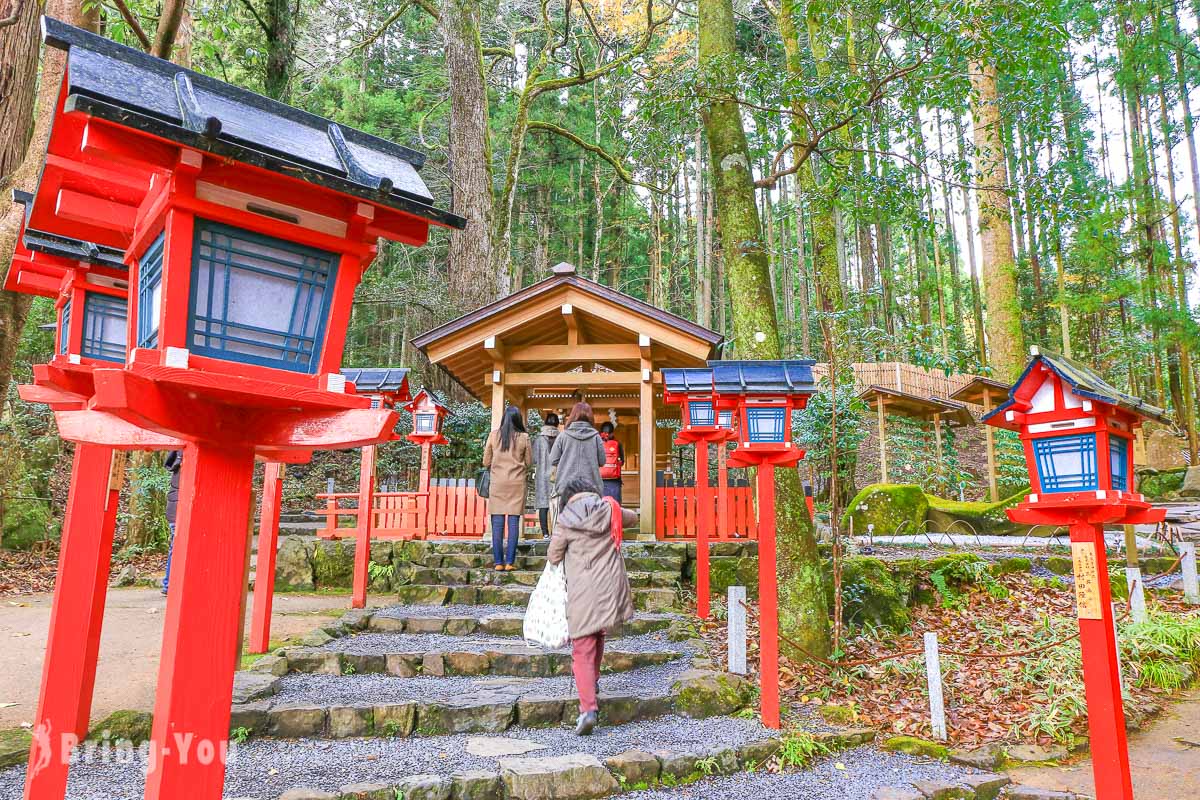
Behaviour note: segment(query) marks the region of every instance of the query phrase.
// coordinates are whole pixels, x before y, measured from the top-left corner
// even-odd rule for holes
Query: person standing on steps
[[[541,431],[533,443],[533,455],[535,474],[535,506],[538,510],[539,520],[544,538],[550,539],[550,525],[549,514],[553,497],[555,496],[553,474],[554,467],[551,463],[551,451],[560,432],[558,428],[560,421],[556,413],[550,412],[546,417]]]
[[[564,564],[567,589],[567,614],[568,632],[572,642],[572,667],[580,703],[576,732],[580,736],[590,735],[598,723],[599,679],[606,637],[634,616],[632,594],[621,551],[622,531],[625,526],[636,524],[638,518],[635,512],[623,509],[613,498],[600,497],[587,479],[577,477],[559,483],[561,505],[548,551],[549,564]]]
[[[583,479],[594,493],[601,494],[603,488],[599,468],[605,464],[605,454],[603,444],[595,428],[592,407],[585,402],[578,402],[573,407],[565,429],[556,439],[551,451],[550,462],[557,469],[555,478],[561,499],[561,487],[574,482],[576,478]]]
[[[601,467],[600,472],[603,483],[603,496],[614,498],[619,505],[622,501],[622,471],[625,461],[625,456],[622,444],[615,438],[615,429],[612,422],[606,421],[600,425],[600,436],[602,440],[605,454],[605,462]]]
[[[161,584],[161,594],[166,595],[168,590],[173,542],[175,534],[178,499],[183,450],[173,450],[168,452],[163,466],[170,472],[170,484],[166,500],[166,508],[165,513],[169,528],[168,552],[164,577]]]
[[[500,427],[490,433],[484,449],[483,464],[492,473],[487,508],[491,519],[495,571],[514,571],[517,546],[520,534],[520,524],[525,508],[528,472],[533,462],[531,445],[520,410],[514,406],[508,406],[504,412]],[[507,544],[504,539],[506,522],[508,535]]]

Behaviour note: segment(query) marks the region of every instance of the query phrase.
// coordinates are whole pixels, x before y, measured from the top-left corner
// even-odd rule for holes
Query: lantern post
[[[90,382],[52,364],[37,371],[27,397],[51,403],[61,437],[79,444],[122,450],[184,447],[179,509],[145,790],[146,800],[217,800],[222,793],[233,680],[241,628],[254,459],[283,460],[314,449],[341,449],[390,440],[397,415],[352,392],[339,370],[354,290],[382,238],[416,246],[426,243],[430,224],[461,228],[466,221],[436,208],[419,174],[420,154],[146,55],[47,17],[42,26],[47,45],[66,50],[66,68],[39,185],[27,217],[26,227],[124,252],[129,302],[124,357],[91,370]],[[61,800],[72,738],[85,722],[91,681],[68,679],[78,689],[63,696],[73,715],[39,715],[26,778],[26,799]],[[50,659],[64,627],[78,620],[52,619]],[[57,693],[62,675],[48,671],[44,694]],[[94,549],[93,571],[108,568],[103,546]],[[77,466],[95,473],[102,459]]]
[[[710,538],[717,529],[718,519],[723,531],[727,522],[727,481],[723,469],[715,503],[709,476],[708,446],[716,442],[720,448],[733,437],[730,427],[731,411],[720,412],[716,407],[712,389],[712,370],[703,368],[669,368],[663,370],[664,402],[681,405],[682,427],[674,442],[680,445],[690,444],[694,446],[697,513],[697,565],[696,569],[697,615],[698,619],[708,619],[711,613],[710,570]]]
[[[1160,523],[1166,511],[1153,508],[1133,487],[1133,436],[1145,417],[1166,422],[1164,412],[1114,388],[1092,370],[1056,354],[1038,352],[1035,347],[1032,360],[1012,388],[1008,399],[982,418],[987,424],[1019,432],[1034,492],[1006,513],[1013,522],[1065,526],[1069,529],[1094,778],[1098,800],[1133,800],[1118,656],[1104,535],[1104,525]]]
[[[794,468],[806,453],[792,441],[792,411],[804,408],[816,387],[812,372],[813,360],[783,360],[779,361],[709,361],[712,371],[713,393],[717,406],[734,412],[737,447],[728,459],[731,467],[757,466],[760,651],[761,710],[763,725],[777,729],[782,726],[779,692],[778,589],[776,541],[775,468],[779,466]]]

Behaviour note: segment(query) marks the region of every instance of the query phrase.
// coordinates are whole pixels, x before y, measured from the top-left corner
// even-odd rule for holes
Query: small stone
[[[354,631],[362,631],[367,629],[373,616],[372,612],[366,609],[352,609],[343,614],[340,620],[343,626]]]
[[[919,791],[911,787],[880,787],[873,792],[870,796],[870,800],[925,800],[925,796]]]
[[[1005,791],[1006,800],[1075,800],[1078,796],[1072,792],[1044,789],[1030,786],[1010,785]]]
[[[446,674],[460,676],[475,676],[487,674],[491,666],[491,660],[487,653],[466,652],[455,651],[444,654],[444,667]]]
[[[288,790],[281,795],[278,800],[338,800],[338,795],[323,790],[312,788],[301,787]]]
[[[121,570],[113,581],[113,585],[119,587],[127,587],[135,585],[137,581],[137,574],[136,567],[132,564],[128,564]]]
[[[619,783],[595,756],[588,754],[571,754],[562,756],[539,758],[503,758],[500,763],[502,779],[507,798],[515,800],[590,800],[607,796],[619,790]]]
[[[601,726],[615,726],[629,723],[638,717],[639,698],[635,696],[622,696],[602,694],[598,697],[599,709],[599,718]]]
[[[368,623],[368,629],[372,631],[383,633],[401,633],[405,630],[406,620],[401,618],[386,616],[376,615],[371,617]]]
[[[930,781],[915,781],[912,785],[928,800],[974,800],[974,792],[963,786],[939,780]]]
[[[682,674],[672,687],[676,710],[685,716],[696,718],[703,718],[732,714],[747,704],[749,693],[749,684],[741,677],[729,674],[697,670],[688,670]]]
[[[983,770],[990,770],[999,767],[1004,757],[1004,749],[1002,744],[998,742],[991,742],[971,750],[955,750],[950,752],[949,760],[954,763]]]
[[[450,598],[450,588],[446,586],[428,585],[408,585],[398,587],[396,591],[398,602],[403,605],[445,605]]]
[[[386,672],[386,656],[381,654],[368,654],[343,653],[341,657],[342,667],[342,673],[364,674],[381,673]]]
[[[450,618],[445,621],[445,626],[444,631],[446,635],[463,636],[473,634],[476,630],[479,624],[477,620],[470,618]]]
[[[1009,760],[1024,763],[1034,763],[1058,761],[1066,759],[1068,755],[1067,749],[1060,745],[1043,746],[1025,744],[1027,745],[1015,745],[1006,748],[1006,754]]]
[[[433,775],[418,775],[408,777],[401,780],[394,786],[397,797],[401,797],[405,800],[449,800],[452,788],[451,778]]]
[[[659,761],[654,755],[643,751],[635,750],[628,750],[606,759],[605,766],[627,785],[642,783],[648,783],[657,779],[661,768]]]
[[[309,633],[303,637],[302,642],[304,646],[317,648],[323,646],[333,640],[333,637],[323,629],[317,629]]]
[[[527,753],[546,749],[546,745],[527,740],[505,737],[472,737],[467,740],[465,747],[466,752],[480,757],[497,758],[523,755]]]
[[[711,774],[724,775],[729,775],[739,771],[740,765],[736,751],[732,748],[724,748],[718,747],[709,750],[705,755],[705,760],[711,759],[709,769]]]
[[[263,672],[247,671],[237,671],[234,676],[232,695],[232,701],[234,705],[246,703],[265,698],[274,694],[279,680],[275,675]]]
[[[373,709],[369,706],[332,707],[328,710],[330,735],[334,738],[346,738],[366,736],[372,732],[373,726]]]
[[[265,655],[253,663],[248,670],[255,672],[267,673],[279,677],[287,674],[289,667],[287,658],[282,656],[272,655]]]
[[[478,632],[494,636],[520,636],[523,631],[523,619],[518,616],[490,615],[479,620]]]
[[[301,738],[317,736],[324,730],[327,713],[325,707],[311,706],[293,706],[273,709],[268,713],[268,732],[273,736],[280,738]]]
[[[446,676],[445,664],[443,654],[439,652],[426,652],[422,659],[422,674],[440,677]]]
[[[407,737],[411,735],[415,727],[417,712],[417,703],[400,703],[375,706],[373,710],[374,730],[376,734],[393,737]]]
[[[948,748],[943,744],[911,736],[895,736],[886,740],[881,747],[886,750],[903,753],[914,756],[922,756],[937,759],[945,759],[948,755]]]
[[[287,659],[290,671],[319,674],[337,675],[341,674],[340,654],[336,652],[306,648],[286,648],[282,652]]]
[[[356,783],[340,787],[338,800],[394,800],[395,796],[393,788],[387,784],[371,783]]]
[[[423,735],[440,735],[464,733],[499,733],[505,731],[510,726],[515,708],[511,702],[496,702],[472,698],[467,698],[460,702],[450,703],[433,703],[421,707],[418,717],[418,730]]]
[[[267,729],[268,713],[270,706],[269,702],[256,702],[233,706],[231,711],[230,726],[231,732],[241,729],[254,733],[262,733]]]
[[[661,774],[664,778],[669,777],[679,779],[689,777],[697,771],[697,762],[700,757],[693,753],[666,751],[658,751],[654,754],[658,759],[661,766]]]
[[[604,653],[602,666],[610,672],[625,672],[633,670],[637,665],[635,662],[637,654],[613,651],[609,651]]]
[[[562,698],[521,697],[516,704],[517,714],[517,724],[523,727],[551,727],[556,726],[562,722],[566,708],[570,703]]]
[[[995,800],[999,795],[1001,789],[1011,783],[1011,779],[1004,775],[986,773],[975,775],[967,775],[959,781],[972,790],[974,800]]]
[[[754,767],[765,763],[777,753],[781,745],[780,741],[774,737],[746,743],[738,747],[738,756],[743,765],[747,767]]]
[[[388,674],[400,677],[413,677],[419,673],[423,657],[419,654],[405,653],[394,653],[386,655],[385,662],[385,669]]]
[[[502,800],[502,784],[499,774],[482,770],[474,770],[455,774],[452,778],[452,790],[451,795],[454,800]]]
[[[433,634],[441,634],[446,624],[446,619],[439,617],[417,617],[407,620],[405,628],[407,633],[414,634],[422,633]]]

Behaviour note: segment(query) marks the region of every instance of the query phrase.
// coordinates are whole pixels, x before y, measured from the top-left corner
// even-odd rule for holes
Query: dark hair
[[[590,425],[594,425],[594,420],[592,407],[586,402],[580,401],[575,404],[572,409],[568,418],[567,424],[569,425],[579,421],[583,421]]]
[[[556,427],[560,424],[560,420],[557,414],[552,411],[545,416],[544,425],[552,427]]]
[[[515,406],[509,406],[505,409],[499,431],[500,450],[505,451],[511,450],[515,440],[515,433],[525,433],[525,425],[519,408]]]
[[[599,429],[601,433],[607,433],[611,435],[615,432],[614,424],[610,421],[606,421],[601,424]]]
[[[560,511],[566,508],[571,498],[578,494],[587,492],[594,493],[598,493],[597,488],[593,483],[586,478],[581,476],[571,477],[564,485],[556,487],[559,492],[560,498]]]

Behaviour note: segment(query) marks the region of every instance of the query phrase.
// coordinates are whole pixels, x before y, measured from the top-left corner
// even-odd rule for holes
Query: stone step
[[[455,586],[496,586],[514,584],[524,586],[535,586],[543,573],[542,569],[519,568],[512,571],[500,571],[490,568],[469,569],[464,567],[451,567],[443,566],[438,568],[418,567],[397,570],[393,579],[404,584],[437,584]],[[627,573],[632,588],[675,588],[681,579],[680,572],[654,572],[632,571]]]
[[[506,606],[410,607],[401,606],[374,610],[364,624],[366,630],[383,633],[440,634],[455,636],[468,636],[478,634],[493,636],[520,636],[523,628],[523,614],[521,610]],[[621,635],[637,636],[669,629],[677,619],[670,614],[640,614],[621,627]],[[446,614],[434,614],[429,612],[444,610]]]
[[[411,584],[400,586],[395,590],[399,603],[417,605],[506,605],[523,606],[527,604],[533,587],[512,584],[505,586],[485,586],[430,584]],[[675,589],[659,588],[634,588],[633,595],[635,608],[644,611],[676,611],[678,598]]]
[[[549,651],[525,645],[521,639],[454,636],[426,634],[363,633],[329,641],[321,647],[287,647],[275,653],[286,662],[286,667],[275,665],[276,671],[341,675],[360,674],[388,674],[403,677],[426,676],[479,676],[548,677],[570,675],[572,662],[569,649]],[[690,650],[683,645],[654,638],[616,638],[606,645],[602,668],[605,673],[625,672],[643,667],[658,666],[688,654]]]
[[[490,548],[486,552],[426,554],[418,561],[411,561],[416,566],[427,568],[465,568],[469,569],[490,568],[495,564]],[[626,553],[625,558],[626,568],[631,571],[654,572],[671,572],[678,578],[682,573],[685,563],[682,556],[649,556]],[[543,570],[547,562],[546,555],[522,554],[519,550],[515,565],[520,568],[537,571]]]

